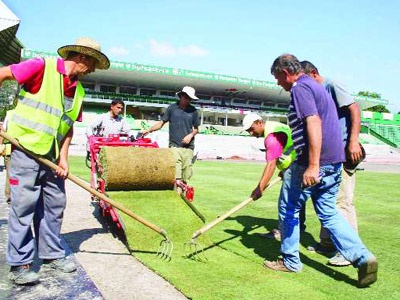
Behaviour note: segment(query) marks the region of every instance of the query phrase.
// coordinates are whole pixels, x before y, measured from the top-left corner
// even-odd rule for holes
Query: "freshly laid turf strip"
[[[186,258],[183,244],[190,239],[194,231],[200,228],[203,224],[177,195],[172,191],[155,192],[110,192],[109,196],[115,200],[139,214],[147,217],[150,221],[155,222],[166,230],[175,245],[172,260],[168,262],[157,258],[155,254],[160,239],[158,235],[132,219],[122,216],[126,226],[127,239],[133,255],[159,274],[167,279],[186,295],[195,299],[228,299],[232,298],[243,299],[260,299],[267,294],[276,295],[280,294],[279,288],[265,287],[263,282],[280,281],[280,274],[270,273],[261,266],[261,261],[254,263],[244,258],[218,247],[206,247],[211,245],[208,235],[202,236],[198,240],[208,249],[204,252],[209,262],[200,262]],[[303,289],[300,283],[296,288],[299,292]],[[241,294],[242,289],[246,289],[246,295]],[[286,280],[291,280],[288,276]]]
[[[273,188],[260,199],[209,231],[200,241],[207,244],[211,241],[219,246],[210,248],[204,252],[209,261],[205,263],[186,259],[183,244],[190,239],[194,231],[200,228],[203,224],[183,201],[171,191],[109,192],[110,197],[125,205],[136,213],[166,229],[175,245],[171,262],[158,259],[155,252],[162,237],[135,221],[123,215],[132,254],[169,281],[186,295],[194,299],[369,299],[400,299],[400,290],[398,280],[400,265],[400,238],[399,231],[400,193],[397,186],[400,181],[400,175],[366,172],[359,172],[357,176],[356,199],[360,235],[367,246],[376,256],[379,262],[378,282],[367,289],[356,289],[357,270],[351,267],[331,267],[326,265],[327,257],[306,251],[306,247],[318,240],[319,223],[310,202],[307,208],[307,232],[301,238],[300,252],[304,267],[303,272],[298,274],[274,272],[263,268],[261,263],[266,259],[276,259],[279,254],[279,242],[260,238],[257,234],[277,227],[277,199],[280,187]],[[253,163],[208,162],[200,161],[196,163],[195,173],[192,182],[196,190],[194,204],[205,216],[208,222],[225,212],[246,198],[259,180],[264,164]],[[87,180],[89,171],[83,164],[83,158],[71,158],[71,170]]]

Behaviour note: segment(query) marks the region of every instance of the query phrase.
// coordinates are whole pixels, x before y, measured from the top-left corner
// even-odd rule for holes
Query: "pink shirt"
[[[264,143],[266,150],[266,160],[269,162],[277,159],[282,155],[283,149],[286,143],[287,139],[287,138],[286,134],[280,132],[278,133],[272,133],[268,135],[265,139]]]
[[[36,94],[40,89],[43,79],[45,67],[45,62],[43,58],[33,58],[35,59],[30,59],[17,64],[14,64],[10,66],[11,71],[14,77],[19,84],[23,86],[24,90],[32,94]],[[78,82],[77,77],[72,79],[66,75],[64,60],[59,58],[57,61],[57,71],[63,75],[64,81],[64,92],[65,96],[72,98],[75,94],[76,88]],[[77,120],[78,122],[82,122],[82,107]]]

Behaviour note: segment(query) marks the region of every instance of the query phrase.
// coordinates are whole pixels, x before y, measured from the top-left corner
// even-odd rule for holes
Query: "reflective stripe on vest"
[[[287,156],[291,154],[293,150],[294,151],[295,149],[293,144],[292,146],[291,146],[284,151],[283,154],[283,155]]]
[[[25,118],[19,115],[16,114],[12,116],[12,121],[19,124],[24,126],[28,128],[34,128],[39,131],[43,132],[49,135],[54,136],[56,132],[56,130],[44,124],[39,123]]]
[[[75,95],[74,99],[69,98],[65,97],[64,99],[64,103],[68,102],[72,102],[72,106],[66,110],[61,118],[60,125],[58,129],[57,140],[60,143],[66,136],[76,120],[78,118],[81,108],[84,97],[84,90],[82,85],[78,82],[76,89]]]
[[[28,93],[23,89],[20,91],[18,104],[14,110],[8,126],[7,131],[10,135],[16,138],[23,147],[39,155],[46,155],[50,153],[54,153],[56,159],[59,154],[60,142],[68,132],[79,114],[84,96],[84,92],[82,86],[78,83],[73,101],[69,98],[71,105],[65,107],[63,75],[57,71],[57,59],[50,58],[46,58],[42,83],[39,91],[35,94]]]
[[[265,139],[269,134],[274,133],[280,133],[278,132],[284,133],[287,137],[286,143],[283,148],[282,155],[278,158],[277,163],[277,169],[282,170],[287,169],[290,165],[296,158],[296,153],[294,148],[290,127],[280,122],[267,121],[263,124],[265,125],[264,132]]]
[[[74,122],[68,115],[63,115],[61,119],[61,121],[65,122],[69,127],[73,127],[72,126]]]
[[[62,112],[58,109],[50,106],[50,105],[40,102],[36,101],[37,100],[26,98],[28,97],[22,97],[20,94],[18,97],[20,103],[24,105],[28,106],[32,108],[37,109],[42,111],[56,116],[59,117],[62,115]]]

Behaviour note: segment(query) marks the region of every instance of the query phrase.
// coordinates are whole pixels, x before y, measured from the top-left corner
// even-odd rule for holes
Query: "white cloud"
[[[154,56],[165,57],[175,57],[177,53],[177,52],[176,48],[168,43],[166,43],[160,42],[154,39],[151,39],[149,43],[151,55],[152,53]]]
[[[145,47],[145,45],[141,43],[137,42],[139,43],[135,43],[134,46],[134,48],[137,50],[143,50]]]
[[[179,55],[181,56],[202,57],[206,56],[209,52],[199,46],[192,44],[185,46],[175,46],[167,42],[160,42],[155,39],[151,39],[149,42],[150,51],[152,55],[160,57],[175,57]]]
[[[208,51],[196,45],[189,45],[187,46],[178,48],[178,52],[181,54],[194,57],[203,57],[207,55],[208,53]]]
[[[112,48],[111,46],[109,53],[117,57],[121,57],[126,56],[129,54],[129,51],[125,48],[121,46],[113,46]]]

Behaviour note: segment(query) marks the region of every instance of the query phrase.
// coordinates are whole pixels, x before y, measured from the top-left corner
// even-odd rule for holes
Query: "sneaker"
[[[272,239],[276,239],[274,240],[280,241],[281,239],[281,234],[279,229],[274,229],[267,233],[260,233],[259,236],[263,238]]]
[[[334,266],[348,266],[352,264],[351,262],[345,259],[343,255],[338,252],[336,255],[329,259],[328,260],[328,264]]]
[[[378,262],[374,256],[371,256],[367,261],[367,262],[361,265],[358,269],[358,281],[357,283],[358,287],[363,288],[368,286],[372,284],[377,281]]]
[[[286,272],[293,272],[293,271],[289,269],[285,266],[283,260],[281,259],[276,260],[278,261],[267,261],[267,260],[263,262],[264,267],[277,271]]]
[[[8,276],[10,280],[19,285],[25,285],[37,283],[39,281],[39,277],[37,273],[31,270],[31,265],[27,264],[29,265],[13,266],[11,267]]]
[[[337,251],[335,247],[333,246],[324,246],[319,243],[316,244],[312,246],[308,246],[307,249],[307,250],[311,252],[315,252],[319,254],[326,255],[334,255]]]
[[[70,273],[76,271],[77,267],[76,264],[73,259],[69,258],[62,258],[58,259],[48,260],[43,260],[43,264],[46,265],[51,268],[62,272],[65,273]]]

